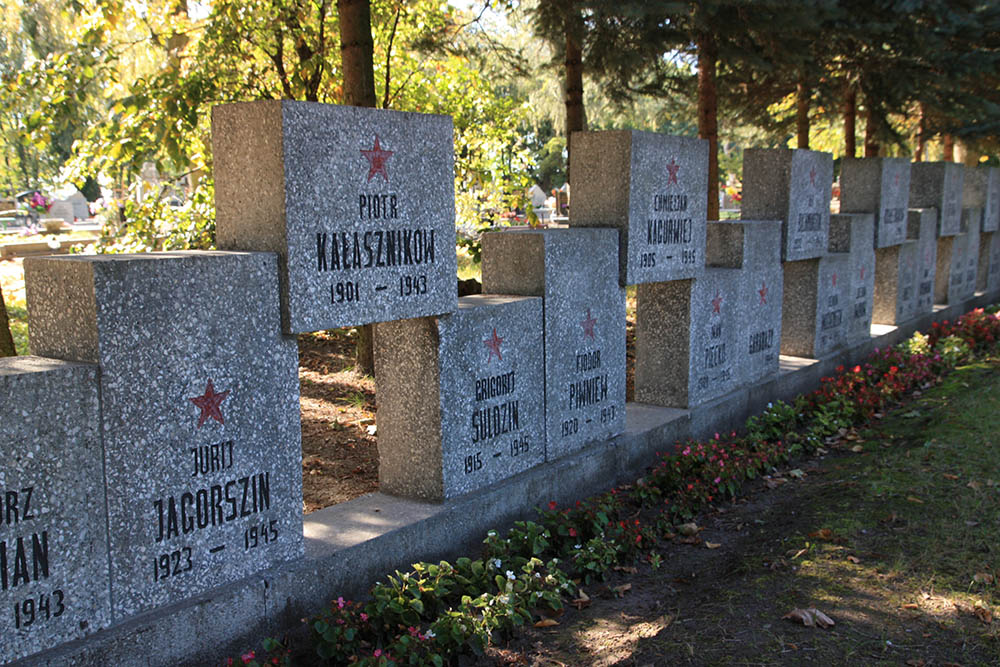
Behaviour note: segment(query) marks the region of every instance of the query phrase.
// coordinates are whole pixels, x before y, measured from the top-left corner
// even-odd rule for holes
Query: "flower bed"
[[[567,600],[579,600],[579,587],[605,578],[614,567],[642,560],[658,567],[657,540],[674,536],[675,526],[712,504],[737,497],[744,482],[767,473],[796,456],[825,452],[824,446],[878,417],[909,393],[929,387],[959,363],[996,350],[1000,324],[995,308],[974,310],[955,321],[935,324],[929,335],[918,333],[895,347],[874,351],[865,362],[822,379],[820,388],[789,403],[778,401],[747,421],[744,435],[716,436],[708,442],[688,442],[658,457],[648,474],[632,484],[560,509],[554,502],[540,510],[537,522],[518,522],[502,537],[495,530],[487,533],[481,558],[460,558],[454,563],[419,563],[376,584],[367,603],[338,600],[308,620],[317,663],[369,665],[443,665],[459,654],[481,652],[496,634],[508,635],[525,623],[546,624],[547,612],[559,611]],[[263,643],[267,656],[246,653],[229,663],[291,665],[290,649],[271,638]]]

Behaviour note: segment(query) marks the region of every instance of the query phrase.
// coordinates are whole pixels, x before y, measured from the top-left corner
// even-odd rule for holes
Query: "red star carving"
[[[224,425],[224,420],[221,410],[221,403],[230,395],[230,389],[220,393],[216,393],[211,379],[209,378],[205,392],[202,396],[195,397],[187,399],[201,409],[197,428],[201,428],[204,423],[211,418]]]
[[[835,286],[836,286],[837,280],[837,275],[835,271],[832,275],[832,285]]]
[[[672,158],[670,163],[666,167],[668,174],[667,185],[672,184],[678,184],[678,180],[677,175],[679,171],[680,165],[676,164],[674,159]]]
[[[898,171],[895,173],[894,180],[894,184],[897,188],[899,185],[900,178],[900,174]]]
[[[715,298],[711,300],[712,305],[713,309],[713,313],[721,313],[721,304],[723,300],[718,291],[717,292]]]
[[[810,172],[810,181],[812,186],[816,186],[816,172],[815,167],[811,167]]]
[[[584,336],[594,340],[595,336],[594,327],[597,321],[596,318],[592,318],[589,307],[586,312],[586,319],[580,322],[581,325],[584,331]]]
[[[369,169],[367,175],[367,181],[369,181],[377,175],[381,175],[387,183],[389,180],[386,165],[389,158],[393,155],[393,151],[388,151],[381,148],[378,136],[375,134],[374,147],[370,150],[360,150],[360,153],[369,161]]]
[[[864,281],[866,269],[864,266],[860,266],[860,279]]]
[[[758,292],[760,296],[760,304],[767,304],[766,297],[768,290],[766,286],[765,282],[762,281],[762,288]]]
[[[491,337],[483,341],[484,345],[489,349],[488,363],[491,361],[494,355],[500,360],[502,361],[500,346],[504,339],[499,337],[498,337],[496,329],[494,326]]]

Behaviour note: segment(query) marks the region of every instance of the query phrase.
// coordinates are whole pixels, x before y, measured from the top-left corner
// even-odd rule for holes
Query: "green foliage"
[[[957,335],[950,335],[942,338],[938,341],[934,348],[949,366],[954,366],[968,358],[971,352],[969,344]]]
[[[203,179],[186,202],[180,206],[171,206],[163,196],[162,190],[150,192],[140,200],[129,199],[125,201],[123,210],[119,211],[116,202],[100,213],[103,223],[102,232],[94,251],[100,253],[125,253],[198,249],[210,249],[214,248],[215,226],[213,198],[214,189],[211,180]]]

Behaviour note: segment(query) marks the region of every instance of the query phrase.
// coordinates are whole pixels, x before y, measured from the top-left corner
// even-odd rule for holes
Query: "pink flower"
[[[361,612],[360,615],[360,617],[363,622],[367,622],[369,617],[368,616],[365,612]]]
[[[382,650],[380,649],[376,649],[373,654],[373,656],[377,658],[382,656]]]
[[[343,609],[344,608],[346,603],[345,602],[343,598],[344,597],[338,597],[337,602],[336,600],[339,609]]]
[[[254,650],[240,656],[243,664],[249,664],[255,657]]]
[[[571,537],[575,537],[577,536],[577,532],[575,528],[571,527],[570,529],[569,527],[569,534]]]
[[[717,484],[719,483],[721,479],[720,477],[716,477],[714,480],[714,483]]]

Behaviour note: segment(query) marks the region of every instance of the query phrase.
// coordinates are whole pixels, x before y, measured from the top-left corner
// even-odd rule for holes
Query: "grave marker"
[[[740,268],[738,299],[737,330],[742,339],[733,351],[737,356],[738,376],[743,384],[756,382],[778,371],[781,334],[783,275],[780,260],[781,223],[777,221],[743,221],[710,222],[708,226],[707,261],[711,267]]]
[[[831,154],[815,151],[796,149],[746,149],[744,153],[743,170],[742,217],[749,220],[776,219],[782,221],[782,261],[793,261],[821,257],[827,253],[833,163]]]
[[[5,499],[0,515],[0,661],[6,663],[108,627],[111,619],[107,547],[107,530],[99,420],[97,370],[95,366],[24,356],[0,359],[0,402],[5,416],[0,421],[0,452],[5,463],[0,471],[0,495]]]
[[[874,214],[868,214],[841,214],[831,216],[830,239],[830,252],[835,253],[845,252],[849,254],[850,305],[846,314],[848,343],[866,340],[870,338],[875,274],[875,253],[872,242],[875,223]]]
[[[569,223],[570,227],[612,227],[619,230],[620,279],[621,285],[693,278],[704,264],[707,199],[708,146],[707,140],[631,130],[574,133],[571,170],[574,191]]]
[[[917,282],[916,302],[914,316],[920,315],[932,312],[935,299],[935,289],[938,241],[936,236],[937,218],[937,212],[933,209],[910,209],[908,213],[908,237],[917,240],[918,245],[916,270]]]
[[[853,311],[853,303],[851,291],[851,264],[849,253],[832,253],[822,258],[784,263],[781,353],[799,357],[820,358],[844,346],[847,341],[847,327]]]
[[[882,248],[898,245],[906,239],[907,229],[907,215],[910,185],[910,160],[903,158],[844,158],[841,167],[841,213],[875,213],[875,248]]]
[[[984,207],[982,232],[992,232],[1000,230],[1000,168],[980,166],[975,170],[981,174],[985,171],[985,176],[980,176],[985,182],[986,193]]]
[[[262,253],[176,252],[154,254],[41,257],[25,260],[32,351],[46,355],[100,364],[101,425],[105,453],[113,614],[116,620],[199,593],[302,555],[301,458],[296,339],[280,335],[275,256]]]
[[[579,449],[591,442],[606,440],[624,431],[625,383],[625,290],[619,285],[618,234],[616,230],[579,228],[490,232],[483,235],[483,293],[543,296],[547,460],[555,459]]]
[[[985,292],[995,296],[1000,289],[1000,232],[994,232],[989,234],[984,234],[983,242],[989,249],[987,279],[985,287]]]
[[[908,240],[899,245],[875,249],[875,268],[874,293],[872,311],[872,319],[873,323],[896,325],[914,318],[917,309],[919,242],[915,240]]]
[[[388,493],[438,502],[492,484],[545,461],[544,381],[542,339],[542,303],[540,298],[488,295],[460,297],[456,313],[376,324],[375,349],[376,370],[380,381],[378,402],[379,470],[380,489]]]
[[[457,302],[454,212],[453,131],[450,117],[293,101],[261,101],[215,106],[212,119],[218,246],[223,249],[272,251],[279,254],[282,321],[287,334],[452,312]]]
[[[978,275],[978,267],[980,255],[981,235],[981,227],[983,215],[982,209],[963,209],[964,224],[967,228],[967,243],[964,254],[965,266],[964,278],[960,298],[964,300],[971,299],[976,292]]]
[[[911,166],[910,195],[910,206],[914,208],[935,208],[939,213],[938,237],[954,236],[961,232],[962,203],[964,178],[964,167],[960,164],[948,162],[916,162]]]

